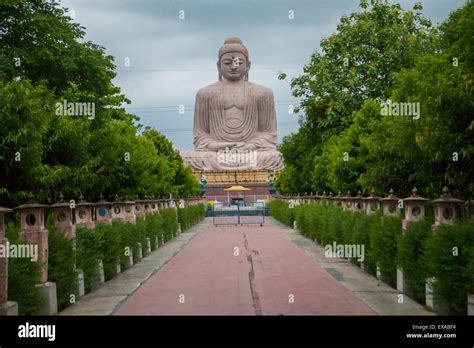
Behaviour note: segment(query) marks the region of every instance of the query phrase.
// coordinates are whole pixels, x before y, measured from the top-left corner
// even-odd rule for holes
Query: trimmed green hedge
[[[75,252],[73,244],[75,242],[62,234],[57,232],[52,226],[48,226],[48,246],[49,250],[48,257],[48,280],[55,283],[57,288],[57,294],[58,310],[60,311],[69,305],[71,300],[71,295],[75,293],[75,289],[76,273],[74,269]]]
[[[156,250],[161,244],[161,232],[163,229],[163,214],[154,214],[147,217],[145,221],[146,227],[146,237],[150,238],[151,244],[151,249]]]
[[[413,299],[422,304],[425,304],[425,280],[429,277],[426,267],[424,254],[426,249],[426,243],[428,239],[432,234],[431,225],[428,221],[419,221],[417,222],[412,222],[406,231],[399,239],[398,256],[399,265],[402,267],[405,280],[408,286],[411,290]]]
[[[292,227],[293,225],[295,211],[294,208],[289,208],[289,204],[285,202],[279,200],[275,200],[270,203],[269,212],[270,210],[270,215],[271,215],[281,222],[287,225]]]
[[[373,255],[377,265],[379,266],[381,274],[381,279],[392,287],[396,287],[397,256],[398,250],[398,241],[402,233],[402,217],[394,217],[384,216],[379,221],[380,225],[377,232],[371,234],[371,243]]]
[[[178,208],[178,221],[180,224],[183,231],[188,229],[200,221],[205,218],[205,208],[203,204],[199,204],[197,205],[193,205],[183,208]]]
[[[83,271],[85,292],[87,293],[91,291],[93,283],[97,276],[96,274],[97,260],[102,258],[101,247],[102,247],[101,239],[100,229],[96,230],[97,229],[92,230],[82,227],[77,227],[76,232],[76,257],[77,268]]]
[[[34,262],[26,258],[8,258],[8,297],[9,301],[14,301],[18,303],[18,307],[19,315],[35,315],[40,307],[41,299],[39,289],[35,286],[39,283],[40,275],[40,266],[38,262]],[[6,236],[10,244],[26,244],[19,240],[19,232],[20,230],[18,222],[14,223],[8,223],[6,226]]]
[[[76,239],[72,240],[57,232],[48,220],[49,243],[48,279],[57,284],[58,309],[62,310],[71,303],[71,295],[75,293],[77,273],[74,268],[83,270],[86,293],[91,292],[93,283],[97,280],[97,259],[103,260],[105,280],[115,277],[117,261],[121,263],[123,270],[126,262],[125,249],[127,247],[133,250],[134,261],[137,261],[138,249],[138,243],[142,243],[142,252],[144,256],[147,247],[146,238],[150,238],[152,250],[156,250],[161,245],[175,236],[178,230],[178,217],[183,231],[204,219],[204,205],[200,205],[190,206],[178,210],[170,208],[162,210],[155,214],[147,214],[145,219],[137,218],[136,224],[113,221],[112,224],[100,224],[94,229],[87,229],[83,227],[76,227]],[[20,315],[32,315],[37,314],[41,300],[38,288],[40,269],[39,264],[28,259],[9,258],[9,300],[18,302]],[[21,243],[18,239],[19,228],[18,221],[7,224],[7,237],[12,244]]]
[[[100,224],[95,228],[94,233],[97,234],[97,238],[99,241],[98,247],[96,250],[97,254],[96,258],[102,259],[104,271],[104,277],[106,281],[109,280],[115,276],[117,263],[120,262],[120,254],[123,253],[122,242],[123,232],[130,228],[129,224],[125,224],[113,221],[111,225],[107,224]],[[92,283],[97,276],[95,273],[95,265],[89,273],[89,283]],[[91,265],[93,265],[93,260],[91,260]]]
[[[331,244],[362,244],[366,247],[364,265],[370,273],[375,273],[375,265],[379,266],[382,280],[394,287],[396,286],[396,276],[397,264],[403,269],[405,279],[412,292],[411,296],[421,304],[425,304],[425,282],[428,277],[437,277],[434,287],[435,296],[443,301],[452,314],[466,314],[467,302],[467,294],[474,294],[474,220],[469,220],[452,225],[440,225],[436,232],[432,231],[429,217],[424,221],[411,223],[406,231],[402,233],[402,218],[360,213],[344,212],[340,207],[324,204],[305,204],[290,208],[288,203],[276,200],[271,203],[270,211],[272,216],[290,227],[295,219],[299,229],[303,235],[324,245]]]
[[[467,294],[474,294],[474,221],[472,220],[466,222],[453,225],[445,225],[439,226],[436,232],[426,241],[426,266],[429,274],[436,277],[437,281],[434,286],[435,295],[442,299],[452,313],[456,314],[465,315],[467,306]]]
[[[161,231],[164,236],[164,241],[167,242],[170,238],[171,240],[172,236],[176,234],[178,230],[177,209],[172,209],[171,208],[163,210],[162,215],[163,218],[162,221]]]

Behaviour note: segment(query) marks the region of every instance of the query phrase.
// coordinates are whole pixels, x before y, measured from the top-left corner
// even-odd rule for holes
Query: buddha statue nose
[[[232,62],[232,69],[237,69],[240,65],[240,60],[238,58],[234,58]]]

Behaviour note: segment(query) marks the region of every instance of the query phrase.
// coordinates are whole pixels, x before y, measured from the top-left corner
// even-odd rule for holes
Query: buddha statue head
[[[219,74],[219,80],[223,79],[234,82],[239,81],[243,79],[248,81],[248,76],[251,64],[247,48],[245,47],[240,39],[236,37],[225,39],[224,45],[219,49],[217,66]]]

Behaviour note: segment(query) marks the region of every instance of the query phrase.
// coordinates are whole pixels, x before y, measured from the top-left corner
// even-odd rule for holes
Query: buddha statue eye
[[[238,57],[234,57],[233,59],[233,63],[238,65],[242,65],[243,64],[243,60],[242,59]]]

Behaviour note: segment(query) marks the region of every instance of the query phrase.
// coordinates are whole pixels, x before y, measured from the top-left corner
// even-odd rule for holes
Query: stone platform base
[[[261,183],[267,183],[274,178],[277,172],[275,171],[270,172],[265,170],[245,170],[243,171],[193,171],[193,173],[197,178],[199,180],[201,176],[204,176],[208,184],[217,184],[215,183],[224,184],[230,184]]]
[[[232,192],[224,191],[224,189],[229,188],[233,184],[205,184],[205,190],[204,199],[208,201],[214,201],[225,202],[230,201],[234,198],[244,199],[244,200],[249,202],[253,202],[259,199],[270,199],[270,193],[268,183],[238,183],[242,186],[251,189],[247,191],[236,191]]]
[[[206,201],[215,201],[226,202],[238,198],[250,202],[260,199],[269,199],[271,194],[270,189],[273,189],[272,181],[274,180],[277,173],[276,171],[258,170],[244,170],[240,171],[194,171],[193,174],[200,180],[204,180],[207,182],[204,186],[203,196]],[[229,192],[223,190],[235,185],[240,185],[250,189],[247,191],[237,191]]]

